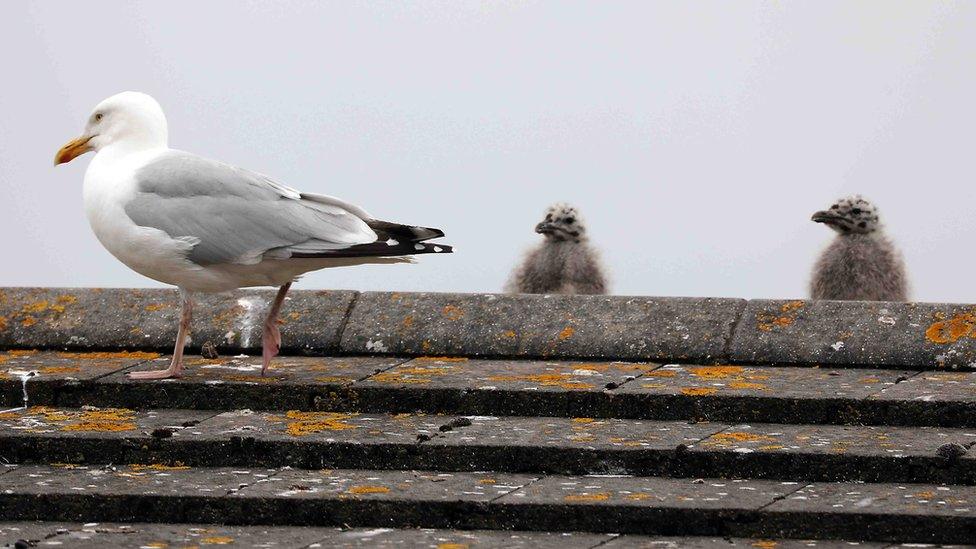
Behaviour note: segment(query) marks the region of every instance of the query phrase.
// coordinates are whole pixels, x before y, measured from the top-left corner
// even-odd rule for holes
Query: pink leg
[[[127,376],[131,379],[156,379],[177,378],[181,376],[183,366],[182,361],[185,343],[190,328],[192,313],[192,302],[190,294],[180,289],[182,308],[181,316],[172,361],[169,367],[164,370],[130,372]]]
[[[270,365],[272,358],[277,355],[280,349],[281,341],[280,331],[278,327],[278,318],[280,310],[291,283],[290,282],[280,287],[280,288],[266,318],[263,330],[262,343],[263,348],[262,376],[264,376]]]

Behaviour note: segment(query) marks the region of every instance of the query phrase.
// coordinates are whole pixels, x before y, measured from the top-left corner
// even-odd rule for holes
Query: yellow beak
[[[54,164],[55,166],[60,164],[69,162],[78,156],[83,154],[92,150],[88,143],[93,136],[82,136],[71,141],[64,145],[56,154]]]

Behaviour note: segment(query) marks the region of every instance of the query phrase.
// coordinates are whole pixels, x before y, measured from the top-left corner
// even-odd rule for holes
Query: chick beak
[[[54,162],[55,166],[60,164],[69,162],[75,158],[94,149],[88,143],[93,137],[85,135],[70,141],[62,147],[56,154]]]
[[[835,215],[835,214],[828,210],[816,212],[812,215],[811,220],[818,223],[822,223],[829,224],[839,219],[839,216]]]
[[[555,232],[555,228],[551,222],[543,221],[536,225],[535,232],[542,234],[551,234]]]

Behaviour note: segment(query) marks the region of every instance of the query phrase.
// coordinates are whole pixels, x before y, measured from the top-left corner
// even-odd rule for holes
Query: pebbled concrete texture
[[[365,292],[357,299],[342,338],[342,350],[351,353],[387,353],[411,355],[453,355],[477,357],[524,357],[629,360],[657,360],[665,358],[708,362],[722,357],[733,324],[744,304],[742,300],[711,298],[654,298],[648,297],[406,293],[385,293]]]
[[[175,339],[180,309],[177,291],[152,289],[2,288],[0,292],[0,348],[23,348],[96,350],[106,348],[171,352]],[[229,295],[196,295],[190,347],[197,349],[207,341],[214,343],[221,352],[260,351],[263,316],[275,292],[270,290],[242,290]],[[296,353],[313,352],[318,354],[337,351],[339,344],[339,333],[356,292],[346,291],[296,291],[289,293],[281,314],[284,352]]]
[[[976,307],[968,305],[916,303],[753,300],[748,303],[734,334],[729,351],[729,359],[736,362],[838,365],[865,365],[895,367],[917,367],[927,369],[976,369]]]

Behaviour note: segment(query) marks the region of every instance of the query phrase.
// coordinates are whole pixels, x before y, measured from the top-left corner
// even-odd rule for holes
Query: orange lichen
[[[739,390],[747,389],[758,390],[763,391],[767,389],[766,385],[758,383],[741,381],[733,381],[728,384],[731,389],[741,389]]]
[[[272,383],[278,381],[276,378],[258,375],[236,374],[223,375],[223,379],[230,381],[235,381],[249,383]]]
[[[486,478],[484,479],[478,480],[479,484],[487,485],[491,485],[496,484],[497,480],[493,478]]]
[[[134,351],[130,352],[126,351],[120,351],[116,352],[60,352],[56,354],[61,358],[76,359],[103,360],[110,359],[124,359],[147,360],[155,359],[160,357],[161,353],[150,352]]]
[[[379,494],[386,493],[390,492],[390,489],[386,487],[380,486],[363,485],[361,486],[354,486],[348,489],[346,493],[359,495],[366,494]]]
[[[634,493],[625,495],[625,499],[635,501],[642,501],[656,497],[651,494],[642,492]]]
[[[688,396],[705,396],[713,394],[717,392],[717,389],[711,388],[693,387],[691,388],[682,388],[681,393]]]
[[[572,421],[573,423],[582,424],[589,424],[594,422],[596,420],[593,418],[589,418],[582,417],[578,418],[573,418]]]
[[[40,351],[34,350],[9,350],[6,354],[11,357],[17,358],[24,357],[28,357],[36,355]]]
[[[437,549],[468,549],[471,547],[467,544],[457,543],[441,543],[437,545]]]
[[[414,359],[413,362],[421,363],[426,362],[447,362],[456,363],[467,362],[469,359],[465,357],[434,356],[433,356],[421,356]]]
[[[354,429],[358,427],[344,422],[358,415],[353,413],[319,412],[304,412],[293,410],[286,412],[285,417],[287,421],[286,432],[293,436],[304,436],[325,431],[337,431]]]
[[[33,326],[37,322],[35,318],[32,316],[27,316],[21,321],[21,325],[24,327],[28,327]]]
[[[164,471],[187,470],[191,468],[185,465],[181,462],[178,461],[171,465],[161,463],[145,464],[129,464],[130,469],[135,472],[140,472],[148,470],[151,471]]]
[[[926,339],[932,343],[941,344],[952,343],[964,337],[976,338],[976,315],[969,313],[961,313],[948,320],[940,320],[929,326],[925,333]]]
[[[0,316],[0,331],[5,330],[8,326],[8,320],[5,316]]]
[[[452,305],[448,305],[443,308],[442,312],[444,316],[450,320],[455,321],[459,320],[464,316],[464,312],[459,307]]]
[[[235,541],[234,538],[227,536],[210,536],[212,537],[201,538],[201,544],[208,545],[227,545],[232,543]]]
[[[598,492],[596,493],[587,493],[566,495],[563,499],[567,502],[595,502],[608,500],[612,495],[608,492]]]
[[[558,337],[560,340],[564,340],[568,339],[573,336],[575,332],[574,328],[570,326],[566,326],[559,334]]]
[[[53,374],[76,373],[81,371],[80,367],[64,366],[49,366],[40,368],[39,372],[43,374]]]
[[[655,370],[645,373],[645,377],[659,377],[670,378],[676,376],[676,371],[672,370]]]
[[[548,374],[508,375],[497,375],[488,377],[490,381],[517,381],[533,383],[537,383],[544,386],[553,386],[565,389],[576,390],[591,389],[595,386],[572,378],[572,374],[566,373],[550,373]]]
[[[771,540],[758,540],[750,544],[754,547],[761,549],[774,549],[778,546],[778,542]]]
[[[317,382],[326,383],[345,383],[353,380],[349,377],[337,376],[324,376],[315,378]]]
[[[75,411],[65,411],[49,409],[45,409],[43,413],[46,421],[55,422],[71,422],[61,428],[62,431],[73,432],[119,432],[136,430],[137,426],[133,421],[134,417],[134,411],[128,409],[114,408],[88,410],[79,412]]]
[[[144,307],[144,310],[148,312],[154,312],[170,307],[166,304],[149,304]]]
[[[740,375],[744,371],[744,367],[734,366],[703,366],[690,368],[687,370],[693,375],[705,379],[723,379],[728,378],[734,375]]]
[[[405,317],[402,323],[405,328],[411,328],[414,322],[414,319],[412,315],[407,315],[409,316]]]
[[[48,301],[43,300],[37,302],[25,305],[21,309],[21,314],[37,314],[45,311],[48,309],[49,305]]]
[[[791,301],[784,304],[780,307],[781,316],[774,313],[762,312],[757,314],[758,328],[763,331],[771,331],[775,328],[784,328],[789,326],[794,322],[796,313],[800,309],[806,304],[802,301]]]
[[[65,304],[72,304],[77,302],[78,298],[73,295],[65,295],[57,297],[57,301],[60,303]]]
[[[502,331],[501,337],[509,339],[514,339],[517,335],[515,331],[511,330],[507,330],[503,332]]]
[[[722,444],[732,444],[740,442],[748,442],[771,441],[776,440],[768,436],[744,432],[727,432],[715,434],[708,439],[707,438],[706,443],[712,442]]]

